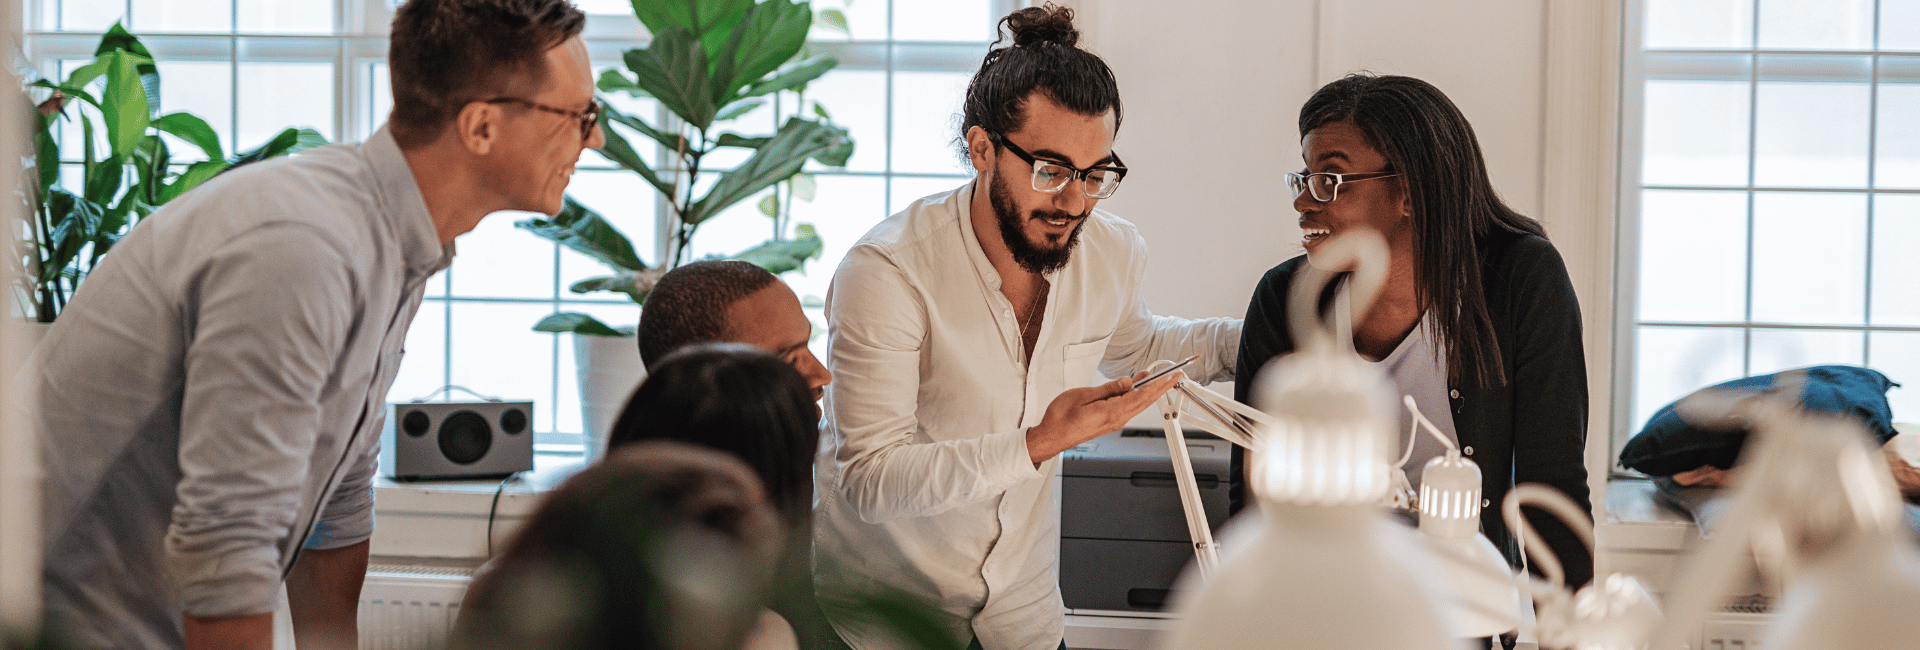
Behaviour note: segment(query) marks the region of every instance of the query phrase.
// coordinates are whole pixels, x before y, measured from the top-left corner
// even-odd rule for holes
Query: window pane
[[[626,115],[640,119],[650,125],[658,127],[662,123],[660,119],[661,108],[657,100],[649,98],[637,98],[622,92],[600,95],[608,106]],[[618,134],[626,139],[642,159],[657,170],[660,144],[636,131],[620,125]],[[582,156],[583,164],[599,166],[613,166],[611,162],[598,154]],[[602,121],[602,129],[610,128],[608,122]]]
[[[1691,321],[1720,322],[1745,320],[1747,198],[1743,192],[1670,191],[1648,190],[1642,193],[1640,237],[1639,319],[1645,321]]]
[[[486,396],[512,401],[533,400],[536,432],[551,422],[552,400],[551,385],[553,380],[555,335],[532,331],[532,324],[553,311],[550,305],[541,304],[454,302],[451,306],[452,321],[449,366],[450,382]]]
[[[1905,61],[1890,57],[1882,59],[1882,81],[1878,89],[1875,176],[1875,187],[1914,189],[1920,188],[1920,61]]]
[[[655,248],[654,215],[658,192],[635,173],[621,169],[615,170],[577,169],[566,191],[577,201],[599,213],[630,240],[641,260],[651,266],[661,264]],[[567,292],[565,288],[575,282],[591,277],[604,276],[614,272],[608,266],[580,253],[563,248],[561,252],[560,280],[563,298],[575,296],[599,299],[623,298],[620,294],[597,293],[580,295]],[[589,161],[597,156],[589,154],[582,161]],[[529,238],[534,236],[530,233],[522,233]]]
[[[334,76],[331,62],[241,62],[239,66],[239,91],[238,140],[234,148],[242,150],[258,147],[287,127],[311,127],[333,141]]]
[[[1643,171],[1644,183],[1651,185],[1745,185],[1747,181],[1749,85],[1743,82],[1650,80],[1646,84],[1644,124]]]
[[[388,65],[384,62],[369,64],[368,76],[370,104],[367,124],[374,129],[387,123],[393,107]]]
[[[132,0],[132,29],[137,33],[162,32],[201,32],[230,33],[233,27],[232,16],[232,3],[221,0]]]
[[[943,0],[939,2],[893,2],[895,10],[893,39],[902,41],[993,41],[994,17],[989,15],[989,3],[985,0]]]
[[[708,130],[710,137],[718,138],[720,134],[729,132],[748,137],[772,136],[785,120],[775,118],[775,97],[767,96],[762,104],[736,119],[713,123]],[[737,167],[750,157],[754,150],[738,147],[722,147],[703,157],[700,164],[703,170],[722,170]],[[642,137],[631,142],[637,147],[654,144]],[[786,96],[777,98],[789,104],[794,98],[789,93],[777,93]],[[650,123],[654,122],[650,115],[646,117]]]
[[[1708,48],[1748,48],[1753,41],[1752,0],[1647,0],[1644,7],[1646,25],[1643,36],[1644,47],[1649,49]]]
[[[1865,194],[1759,192],[1754,195],[1753,319],[1757,322],[1808,324],[1863,324],[1865,289]]]
[[[1872,322],[1877,325],[1920,326],[1920,271],[1920,233],[1920,195],[1877,195],[1874,199]],[[1915,383],[1915,392],[1920,394],[1920,383]]]
[[[497,212],[484,217],[473,231],[458,236],[456,243],[458,252],[450,269],[453,295],[459,297],[552,299],[554,290],[554,245],[522,229],[514,227],[515,222],[540,215],[523,212]],[[534,321],[525,323],[530,327]]]
[[[896,72],[894,86],[893,170],[897,172],[954,174],[971,172],[970,167],[963,166],[956,141],[959,134],[956,129],[970,73],[924,73]]]
[[[825,107],[835,124],[847,128],[855,142],[855,149],[847,164],[847,169],[862,171],[886,171],[886,72],[882,70],[867,70],[839,67],[808,85],[807,98]],[[814,171],[824,169],[817,161],[808,161],[807,168]]]
[[[1661,407],[1700,388],[1743,376],[1743,332],[1735,328],[1699,328],[1640,326],[1636,328],[1635,375],[1632,410],[1633,414],[1629,429],[1636,431]]]
[[[1762,78],[1791,77],[1795,75],[1859,75],[1862,83],[1837,83],[1794,81],[1763,81],[1758,87],[1757,110],[1755,184],[1762,186],[1811,187],[1866,187],[1871,86],[1865,82],[1871,66],[1866,57],[1825,58],[1816,66],[1799,57],[1761,57]]]
[[[205,120],[216,131],[228,156],[234,152],[232,96],[232,66],[227,61],[184,61],[163,59],[156,61],[162,83],[162,113],[188,112]],[[161,134],[177,162],[187,156],[200,157],[200,149],[168,134]]]
[[[422,398],[447,384],[445,373],[445,351],[447,302],[427,299],[421,306],[412,322],[403,347],[405,355],[386,400],[390,402],[399,402]]]
[[[1760,0],[1759,47],[1763,49],[1820,49],[1825,50],[1868,49],[1873,46],[1873,22],[1874,0]]]
[[[336,0],[243,0],[239,3],[238,28],[241,33],[332,33],[336,31],[334,21]]]
[[[808,296],[824,299],[827,288],[846,251],[873,226],[887,216],[884,204],[885,178],[829,175],[817,175],[816,180],[816,195],[812,202],[797,202],[793,205],[792,223],[812,223],[824,242],[820,259],[809,261],[804,271],[781,276],[804,301]]]
[[[891,179],[890,205],[888,207],[888,215],[902,211],[919,199],[933,195],[952,191],[968,182],[970,178],[940,178],[908,177]]]
[[[127,0],[58,0],[57,4],[48,7],[48,19],[61,31],[103,32],[115,23],[121,21],[127,14]]]
[[[1880,0],[1880,33],[1879,50],[1920,50],[1920,0]],[[1915,390],[1915,394],[1920,394],[1920,390]]]
[[[753,196],[723,211],[700,225],[693,238],[689,253],[684,261],[696,260],[709,255],[731,256],[760,245],[773,237],[773,220],[759,210],[759,203],[770,194],[770,190]]]
[[[1770,329],[1754,329],[1751,341],[1752,348],[1749,374],[1763,374],[1815,365],[1830,364],[1861,365],[1864,361],[1865,331],[1851,331]]]
[[[1920,332],[1873,332],[1869,334],[1870,350],[1869,366],[1880,371],[1894,381],[1903,383],[1904,387],[1891,389],[1887,394],[1895,421],[1909,422],[1920,421]]]
[[[887,36],[890,0],[819,0],[811,4],[817,15],[822,11],[839,10],[845,17],[853,40],[885,40]],[[809,35],[813,40],[842,40],[848,36],[823,28],[817,21]]]

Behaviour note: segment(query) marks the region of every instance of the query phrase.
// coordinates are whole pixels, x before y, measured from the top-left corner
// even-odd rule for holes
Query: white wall
[[[1359,69],[1423,78],[1445,91],[1475,125],[1495,186],[1515,209],[1541,220],[1567,260],[1583,307],[1592,403],[1589,466],[1597,487],[1605,477],[1611,370],[1612,259],[1618,0],[1197,0],[1179,3],[1138,0],[1073,0],[1088,45],[1116,70],[1125,104],[1125,120],[1115,146],[1132,170],[1124,189],[1102,205],[1139,225],[1152,250],[1146,290],[1155,313],[1190,316],[1242,315],[1254,284],[1267,268],[1300,253],[1296,220],[1281,174],[1302,166],[1295,122],[1300,105],[1322,84]]]

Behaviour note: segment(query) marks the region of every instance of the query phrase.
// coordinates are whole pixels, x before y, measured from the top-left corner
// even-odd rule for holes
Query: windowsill
[[[581,454],[535,453],[534,469],[504,486],[497,480],[463,480],[399,482],[383,476],[375,480],[375,528],[371,554],[384,557],[459,560],[476,563],[490,556],[489,536],[493,545],[503,544],[536,507],[542,495],[585,465]]]

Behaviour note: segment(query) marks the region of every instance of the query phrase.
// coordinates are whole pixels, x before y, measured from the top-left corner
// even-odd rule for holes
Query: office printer
[[[1172,583],[1194,556],[1163,432],[1158,429],[1126,429],[1097,438],[1062,454],[1060,581],[1065,607],[1076,610],[1161,611],[1166,605]],[[1188,431],[1187,444],[1210,525],[1216,530],[1227,519],[1230,443],[1202,432]]]

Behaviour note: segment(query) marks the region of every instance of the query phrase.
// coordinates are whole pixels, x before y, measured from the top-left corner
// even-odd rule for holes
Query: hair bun
[[[1033,47],[1045,43],[1054,43],[1067,47],[1075,47],[1080,33],[1072,26],[1073,10],[1048,2],[1044,6],[1023,8],[1008,15],[1004,20],[1016,46]]]

